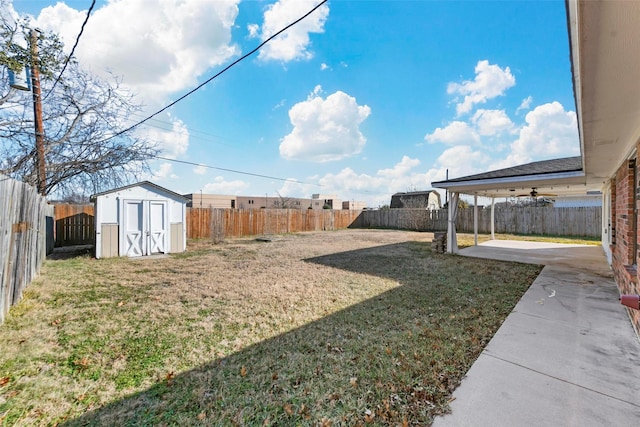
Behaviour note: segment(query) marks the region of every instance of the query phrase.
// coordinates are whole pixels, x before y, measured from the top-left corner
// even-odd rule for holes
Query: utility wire
[[[306,18],[321,6],[329,0],[323,0],[308,12],[293,22],[283,28],[266,39],[254,49],[236,60],[220,71],[193,89],[169,104],[161,109],[142,120],[132,125],[127,128],[116,133],[108,139],[110,139],[119,136],[135,128],[168,109],[197,91],[210,82],[224,73],[237,64],[255,53],[272,40],[290,28]]]
[[[309,183],[300,181],[293,179],[282,178],[248,172],[241,171],[230,169],[212,166],[199,163],[192,162],[180,160],[159,156],[151,156],[154,158],[161,160],[169,161],[177,163],[208,168],[211,169],[234,173],[262,178],[271,179],[280,181],[296,183],[296,184],[311,185],[321,187],[325,187],[321,184]]]
[[[52,87],[48,92],[43,99],[44,102],[56,86],[69,63],[79,42],[92,11],[95,5],[96,0],[92,0],[92,3],[87,12],[87,14],[77,37],[74,45],[69,55],[66,60],[62,69],[55,81]]]

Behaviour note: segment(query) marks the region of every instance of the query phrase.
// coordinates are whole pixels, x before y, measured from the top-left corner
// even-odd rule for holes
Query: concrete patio
[[[490,241],[481,245],[460,250],[460,255],[546,265],[541,273],[519,302],[469,371],[459,388],[455,391],[450,414],[436,419],[433,425],[437,427],[466,426],[637,426],[640,419],[640,342],[632,327],[625,309],[619,302],[619,294],[601,246],[568,245],[512,241]]]

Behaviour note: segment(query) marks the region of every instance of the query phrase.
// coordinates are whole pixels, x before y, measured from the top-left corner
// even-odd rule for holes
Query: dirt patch
[[[95,250],[93,245],[73,245],[75,246],[56,247],[51,254],[47,255],[47,259],[52,260],[63,260],[78,257],[91,257],[95,255]]]
[[[164,258],[135,259],[119,258],[97,260],[87,256],[47,260],[40,275],[0,328],[0,406],[0,422],[11,425],[350,425],[373,423],[380,425],[426,425],[446,408],[451,393],[503,320],[539,272],[537,267],[431,253],[431,233],[378,230],[346,230],[334,232],[285,235],[268,242],[245,238],[214,245],[207,241],[190,242],[187,252]]]

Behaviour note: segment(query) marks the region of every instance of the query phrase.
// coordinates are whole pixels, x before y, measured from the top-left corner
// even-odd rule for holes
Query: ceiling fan
[[[530,192],[527,194],[520,194],[516,196],[519,197],[530,197],[535,198],[539,196],[544,197],[556,197],[557,195],[558,194],[544,193],[540,193],[537,191],[537,187],[532,187]]]

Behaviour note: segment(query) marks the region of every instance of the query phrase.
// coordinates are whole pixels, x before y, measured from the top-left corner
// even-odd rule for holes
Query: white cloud
[[[336,194],[344,200],[365,201],[370,208],[390,203],[391,194],[401,191],[409,191],[410,189],[427,190],[435,176],[431,171],[426,173],[416,170],[421,163],[418,159],[403,156],[401,160],[391,168],[380,169],[373,174],[359,173],[348,167],[336,173],[328,173],[321,177],[315,177],[322,186],[319,190],[317,187],[295,185],[291,183],[285,183],[281,192],[288,191],[290,196],[307,197],[312,193],[316,192]],[[307,180],[312,180],[311,176]]]
[[[321,63],[320,69],[323,71],[329,69],[329,66],[325,63]]]
[[[185,124],[180,119],[172,119],[172,130],[168,131],[156,128],[149,128],[144,131],[146,137],[160,149],[162,155],[171,158],[177,158],[187,151],[189,144],[189,132]]]
[[[323,192],[325,190],[316,185],[299,183],[295,178],[288,178],[288,180],[284,182],[281,188],[276,192],[284,197],[310,198],[312,194],[317,193]],[[316,181],[319,177],[308,177],[307,180],[310,181]]]
[[[249,35],[250,38],[255,38],[259,36],[259,29],[260,29],[259,25],[255,24],[249,24],[247,27],[247,28]]]
[[[153,171],[151,179],[156,181],[168,179],[175,179],[178,177],[173,172],[172,164],[168,163],[162,163],[156,171]]]
[[[199,175],[205,175],[209,169],[209,168],[203,165],[199,165],[193,169],[193,173]]]
[[[510,153],[506,158],[498,160],[493,162],[488,166],[487,170],[497,170],[507,168],[524,164],[530,162],[531,158],[526,156],[520,155],[522,154]]]
[[[309,96],[307,100],[296,104],[289,110],[290,121],[294,128],[291,133],[285,136],[282,140],[279,148],[281,156],[286,159],[305,160],[319,162],[335,161],[349,157],[361,152],[366,143],[366,139],[360,130],[359,125],[370,115],[371,109],[367,105],[359,106],[355,98],[339,90],[325,99],[318,95],[321,91],[321,86],[316,86],[313,93]]]
[[[516,114],[523,110],[529,110],[532,102],[533,100],[532,96],[528,96],[527,98],[523,99],[521,103],[516,110]]]
[[[436,128],[433,133],[425,135],[425,140],[430,143],[444,143],[450,145],[454,145],[474,143],[480,143],[480,138],[478,133],[465,122],[459,121],[453,121],[443,128]]]
[[[448,169],[450,178],[465,176],[486,171],[491,158],[481,151],[475,151],[469,146],[457,146],[445,150],[438,158],[436,164],[440,170]]]
[[[283,99],[273,107],[272,110],[275,110],[280,108],[284,106],[287,100]]]
[[[396,178],[406,176],[409,171],[416,167],[420,165],[420,160],[411,158],[405,155],[400,162],[396,164],[393,168],[387,169],[382,169],[377,172],[377,175],[382,177],[389,178]]]
[[[507,115],[504,110],[490,110],[478,109],[471,119],[475,125],[479,134],[482,136],[493,136],[512,131],[514,127],[513,123]]]
[[[476,104],[484,103],[488,100],[504,94],[507,89],[515,85],[515,77],[512,75],[509,67],[501,68],[497,65],[493,65],[489,64],[488,60],[481,60],[476,64],[475,71],[476,76],[474,80],[468,80],[461,83],[449,83],[447,90],[448,94],[464,95],[464,100],[456,105],[456,110],[458,115],[469,113]]]
[[[76,51],[76,55],[84,67],[90,66],[93,72],[100,74],[110,70],[115,76],[123,76],[123,82],[143,97],[146,104],[163,102],[166,95],[194,85],[199,77],[210,67],[222,64],[240,51],[231,41],[231,31],[238,12],[238,0],[197,1],[181,2],[158,0],[141,1],[133,0],[112,0],[92,13]],[[60,34],[69,52],[86,15],[86,11],[78,11],[60,2],[42,10],[34,25]]]
[[[269,60],[288,61],[313,58],[313,54],[309,49],[310,43],[309,33],[322,33],[324,29],[324,24],[329,13],[329,8],[326,4],[315,10],[312,14],[271,41],[261,49],[258,57],[262,60]],[[302,16],[318,4],[317,0],[280,0],[268,6],[264,14],[264,20],[261,30],[260,37],[263,41],[293,22]],[[258,34],[258,29],[254,27],[250,30],[250,34]]]
[[[516,158],[526,161],[539,160],[569,156],[580,155],[576,113],[572,111],[565,111],[564,107],[558,102],[554,102],[541,105],[528,113],[525,118],[527,124],[520,129],[518,138],[511,146],[512,155]]]
[[[242,194],[249,186],[249,184],[241,180],[226,181],[223,177],[219,176],[214,179],[213,183],[207,183],[203,188],[203,192],[210,194],[229,194],[233,195]]]

